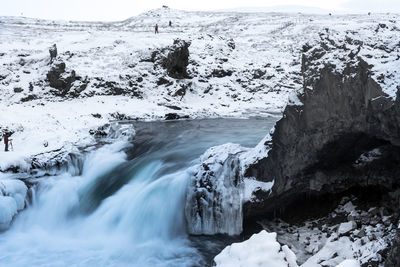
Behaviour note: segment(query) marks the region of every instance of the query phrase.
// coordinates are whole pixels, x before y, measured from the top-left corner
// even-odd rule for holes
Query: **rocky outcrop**
[[[53,61],[57,56],[57,48],[56,44],[53,44],[49,49],[50,59],[50,63],[54,62]]]
[[[169,76],[173,78],[179,79],[184,78],[188,78],[187,69],[188,64],[189,60],[189,49],[190,43],[179,39],[175,39],[173,45],[169,49],[167,56],[163,61],[162,65],[166,69]]]
[[[189,63],[189,49],[190,43],[179,39],[175,39],[173,45],[167,47],[160,50],[153,51],[150,58],[141,60],[144,61],[153,62],[156,66],[160,66],[166,70],[168,75],[173,78],[178,79],[189,78],[187,71],[187,67]]]
[[[76,75],[74,70],[68,71],[66,71],[66,66],[64,62],[54,62],[50,70],[47,74],[47,79],[49,83],[50,86],[54,88],[59,90],[59,94],[61,95],[65,95],[69,90],[72,86],[73,83],[76,79]]]
[[[311,194],[338,193],[353,186],[380,185],[389,188],[398,181],[394,177],[400,173],[394,165],[399,161],[400,129],[400,109],[399,100],[394,101],[384,93],[378,84],[371,78],[368,65],[360,59],[358,65],[346,68],[344,74],[335,73],[329,65],[321,70],[320,77],[312,83],[312,89],[305,88],[304,92],[299,97],[301,103],[288,105],[281,120],[277,122],[272,138],[272,145],[267,156],[249,167],[246,172],[246,176],[252,176],[263,181],[275,181],[272,196],[287,202],[294,199],[296,195],[304,193]],[[391,160],[381,160],[380,164],[374,164],[373,161],[362,167],[354,164],[361,155],[375,148],[379,149],[383,158]],[[274,205],[268,205],[271,210],[283,204],[279,201],[273,201]],[[303,67],[307,61],[303,59]],[[309,85],[306,76],[305,83]]]

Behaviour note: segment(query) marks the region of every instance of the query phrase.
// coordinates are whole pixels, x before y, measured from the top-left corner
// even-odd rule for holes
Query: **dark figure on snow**
[[[169,27],[172,27],[172,21],[169,21]]]
[[[4,132],[3,139],[5,146],[5,151],[10,151],[8,150],[9,142],[9,136],[7,132],[5,134]]]
[[[155,34],[156,34],[160,33],[158,31],[158,24],[156,24],[155,27]]]

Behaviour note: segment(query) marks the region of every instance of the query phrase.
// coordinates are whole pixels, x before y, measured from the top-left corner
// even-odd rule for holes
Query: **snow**
[[[254,179],[250,178],[244,178],[244,190],[243,197],[242,201],[244,202],[248,201],[252,201],[253,197],[253,192],[258,191],[256,190],[261,190],[266,192],[270,191],[273,186],[274,182],[264,182],[258,181]]]
[[[399,68],[400,14],[347,15],[336,16],[274,13],[204,12],[190,12],[171,9],[156,9],[121,22],[103,23],[52,21],[15,17],[0,17],[0,132],[7,129],[12,131],[14,151],[5,152],[0,148],[0,172],[15,168],[21,171],[29,170],[33,158],[46,162],[59,153],[68,153],[95,143],[97,139],[90,133],[121,117],[130,119],[151,120],[163,119],[166,113],[174,112],[194,118],[215,117],[239,117],[280,115],[287,104],[302,105],[296,94],[303,89],[301,62],[303,45],[308,43],[312,49],[319,49],[322,41],[330,50],[315,62],[316,74],[328,63],[334,64],[337,72],[343,72],[350,53],[354,53],[371,65],[371,75],[390,98],[396,99],[397,87],[400,83]],[[296,266],[296,255],[287,247],[276,242],[276,234],[263,231],[244,242],[231,245],[215,258],[217,266],[258,266]],[[191,42],[188,71],[191,79],[174,80],[152,63],[142,61],[154,51],[172,44],[178,38]],[[50,68],[48,48],[55,43],[58,49],[58,60],[65,62],[67,71],[75,70],[81,78],[89,81],[86,89],[78,96],[56,97],[45,79]],[[237,154],[241,170],[267,154],[272,135],[267,135],[255,148],[249,149],[230,144],[208,150],[201,160],[219,174],[226,175],[228,168],[223,165],[230,156]],[[316,266],[320,263],[347,266],[357,263],[353,260],[354,244],[347,236],[331,238],[302,266]],[[6,228],[18,211],[24,208],[27,188],[20,180],[0,178],[0,228]],[[240,182],[236,188],[224,189],[224,184],[218,184],[224,194],[221,206],[225,209],[232,203],[236,205],[224,222],[241,215],[241,203],[250,199],[255,190],[269,191],[273,184],[273,176],[270,183],[257,182],[250,177]],[[115,123],[106,130],[109,138],[134,135],[134,129]],[[360,259],[367,260],[371,253],[386,245],[378,236],[378,240],[361,246]],[[112,82],[128,92],[124,95],[109,95],[106,88],[98,85],[102,82]],[[379,158],[379,151],[373,151],[359,158],[360,163]],[[232,71],[231,75],[216,78],[211,74],[215,70]],[[379,225],[374,228],[366,227],[367,235],[383,231],[384,227]],[[173,96],[183,86],[190,88],[184,97]],[[172,85],[156,85],[161,76],[171,81]],[[242,229],[240,224],[233,229],[224,228],[227,233],[236,233]],[[153,26],[157,22],[160,27],[160,35],[154,35]],[[23,102],[24,98],[34,95],[35,100]],[[348,229],[354,226],[345,224],[341,227]],[[172,110],[171,106],[179,107],[180,111]],[[173,27],[166,27],[171,19]],[[34,89],[28,89],[31,82]],[[132,93],[138,91],[139,97]]]
[[[217,267],[233,267],[237,266],[256,267],[260,266],[279,267],[287,267],[289,263],[286,259],[287,256],[290,260],[290,267],[296,267],[294,260],[293,254],[287,246],[282,252],[282,247],[276,240],[276,233],[268,233],[264,230],[259,233],[253,235],[247,240],[240,243],[234,243],[226,248],[214,258]]]
[[[255,267],[262,266],[281,267],[279,266],[299,267],[296,256],[292,250],[286,245],[281,246],[281,244],[277,242],[277,234],[262,230],[260,233],[252,235],[248,240],[238,243],[234,243],[226,247],[214,258],[215,266],[220,267],[234,267],[238,266]],[[314,256],[300,266],[303,267],[329,266],[344,267],[359,267],[360,265],[358,261],[353,258],[351,250],[351,243],[348,237],[342,237],[334,243],[330,243],[326,246],[318,253],[318,257]],[[331,248],[331,246],[340,246],[340,251],[336,257],[332,257],[337,250]],[[333,258],[333,260],[327,260]]]
[[[339,267],[360,267],[360,264],[355,260],[345,260],[338,265],[336,266]]]
[[[167,106],[175,106],[181,108],[178,113],[194,118],[209,117],[232,117],[265,116],[281,113],[290,98],[291,104],[301,105],[295,93],[302,89],[301,64],[301,48],[306,42],[317,43],[323,34],[340,44],[348,37],[364,43],[358,54],[372,66],[372,75],[377,80],[383,73],[384,79],[378,82],[389,96],[395,97],[396,86],[399,82],[397,52],[399,17],[393,14],[349,15],[336,16],[272,13],[208,12],[193,12],[163,8],[150,11],[124,21],[107,23],[95,22],[52,21],[15,17],[0,17],[0,63],[3,67],[0,73],[0,130],[7,128],[16,132],[12,135],[15,152],[24,151],[13,155],[0,152],[1,170],[18,166],[26,168],[26,159],[54,151],[68,151],[77,146],[86,146],[93,143],[95,139],[88,132],[116,119],[114,114],[120,114],[133,119],[152,120],[162,119],[166,113],[175,112]],[[141,61],[150,55],[152,51],[171,45],[175,38],[191,41],[188,71],[192,79],[175,80],[166,76],[165,71],[155,68],[153,63]],[[87,88],[75,98],[54,96],[45,80],[46,74],[50,68],[48,48],[57,43],[58,59],[65,62],[67,71],[75,70],[76,74],[89,81]],[[337,71],[342,69],[339,58],[357,49],[357,45],[348,45],[347,49],[327,54],[320,60],[321,66],[326,62],[337,64]],[[139,92],[140,98],[129,94],[116,96],[107,95],[106,88],[99,86],[99,79],[105,82],[112,82],[128,92]],[[210,74],[215,70],[233,71],[231,75],[219,78]],[[176,91],[190,84],[190,89],[183,98],[174,96]],[[165,77],[173,83],[169,86],[155,84],[160,77]],[[256,158],[258,153],[264,153],[266,149],[259,146],[257,151],[249,152],[249,156]],[[38,99],[24,102],[20,99],[34,94]],[[154,35],[153,27],[156,22],[160,27],[160,35]],[[15,93],[13,88],[21,88],[23,92]],[[166,26],[171,19],[173,27]],[[143,78],[143,82],[137,82],[138,78]],[[34,89],[29,90],[30,81]],[[100,113],[101,117],[91,115]]]

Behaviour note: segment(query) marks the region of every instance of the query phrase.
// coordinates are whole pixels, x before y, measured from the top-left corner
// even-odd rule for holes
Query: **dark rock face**
[[[178,39],[174,41],[172,48],[170,46],[170,50],[167,56],[163,62],[163,67],[167,69],[167,72],[170,77],[179,79],[182,78],[188,78],[187,69],[188,64],[189,60],[189,49],[190,43]]]
[[[385,263],[385,267],[400,267],[400,231],[398,230],[397,232],[397,236],[393,243],[391,247],[391,249]]]
[[[400,97],[398,91],[396,101],[384,93],[378,83],[371,78],[370,67],[364,60],[351,58],[342,73],[337,73],[334,66],[328,65],[319,70],[313,66],[313,61],[318,59],[318,49],[311,57],[303,57],[302,63],[303,83],[303,92],[298,97],[299,102],[287,106],[281,120],[276,123],[271,142],[263,144],[269,148],[268,155],[249,166],[245,172],[245,176],[254,177],[261,181],[275,181],[271,194],[257,196],[256,201],[244,203],[244,220],[264,216],[278,216],[283,218],[303,211],[303,207],[314,206],[317,210],[327,198],[333,204],[341,194],[345,195],[355,189],[362,191],[368,188],[379,188],[383,195],[390,200],[385,203],[396,203],[391,195],[400,187],[400,137]],[[398,235],[386,259],[386,266],[399,266],[399,247],[400,239]],[[400,207],[398,203],[386,206],[391,214],[398,214]]]
[[[332,193],[345,190],[353,185],[389,182],[385,184],[390,187],[393,183],[390,178],[385,180],[384,176],[377,180],[369,181],[358,177],[356,169],[351,169],[352,165],[361,154],[374,148],[400,144],[400,105],[389,98],[382,91],[378,84],[369,77],[368,66],[361,60],[358,67],[352,71],[356,75],[345,78],[341,75],[333,73],[329,68],[323,69],[319,80],[315,82],[313,90],[306,90],[300,98],[304,105],[300,106],[291,105],[286,108],[282,119],[277,122],[272,138],[272,146],[267,157],[254,164],[246,172],[246,176],[253,176],[262,181],[275,181],[272,196],[292,195],[288,192],[307,192],[311,191]]]
[[[160,65],[162,68],[166,69],[168,76],[177,79],[189,78],[187,71],[187,67],[189,63],[189,49],[190,43],[179,39],[175,39],[173,45],[162,49],[161,50],[153,51],[150,58],[146,59],[142,59],[142,61],[152,62],[156,65]]]
[[[76,75],[74,70],[72,70],[68,72],[65,71],[66,66],[64,62],[56,62],[58,63],[54,63],[50,70],[47,74],[47,80],[49,81],[49,85],[54,88],[58,89],[61,95],[65,95],[71,87],[73,82],[76,80]]]

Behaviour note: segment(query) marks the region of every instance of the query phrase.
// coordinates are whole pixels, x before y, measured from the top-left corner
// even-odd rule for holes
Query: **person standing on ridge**
[[[172,21],[169,21],[169,27],[172,27]]]
[[[158,24],[156,24],[155,27],[155,34],[156,34],[160,33],[158,31]]]

